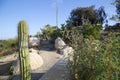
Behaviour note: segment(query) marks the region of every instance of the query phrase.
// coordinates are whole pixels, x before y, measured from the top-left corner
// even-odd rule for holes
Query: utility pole
[[[56,25],[58,28],[58,1],[56,0]]]

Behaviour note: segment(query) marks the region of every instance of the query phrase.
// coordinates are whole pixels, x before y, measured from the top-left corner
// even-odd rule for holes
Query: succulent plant
[[[21,80],[31,80],[30,69],[30,65],[29,60],[30,62],[29,57],[28,44],[28,27],[25,21],[20,21],[18,25],[18,42],[19,40],[18,44],[19,48],[19,52],[20,66],[21,76]]]

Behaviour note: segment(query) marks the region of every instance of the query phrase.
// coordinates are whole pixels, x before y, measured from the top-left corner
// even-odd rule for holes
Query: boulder
[[[62,54],[64,58],[68,59],[69,58],[71,60],[73,60],[73,53],[74,51],[72,47],[66,46],[58,52],[60,52],[60,54]]]
[[[20,68],[20,63],[19,59],[16,59],[13,63],[12,65],[13,69],[13,74],[16,75],[20,74],[20,70],[19,66]]]
[[[31,70],[34,70],[41,67],[43,64],[43,60],[41,56],[35,52],[30,52],[30,64]]]
[[[55,40],[55,48],[59,50],[61,49],[66,45],[64,41],[59,37]]]
[[[29,47],[34,47],[39,45],[40,43],[40,39],[39,39],[36,37],[30,37],[29,40]]]
[[[43,65],[43,61],[42,57],[37,53],[40,53],[36,50],[32,49],[31,48],[29,53],[30,59],[30,66],[31,70],[34,70],[39,68]],[[13,68],[13,74],[15,75],[20,73],[20,67],[19,69],[20,65],[20,62],[18,58],[13,62],[13,66],[12,64]]]

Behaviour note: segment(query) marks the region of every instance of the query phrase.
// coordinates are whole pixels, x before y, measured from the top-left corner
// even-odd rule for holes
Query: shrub
[[[84,25],[75,27],[73,26],[68,26],[62,25],[61,32],[60,30],[60,35],[67,44],[70,44],[76,42],[76,38],[78,43],[79,41],[79,39],[77,39],[81,36],[79,35],[83,35],[84,38],[86,38],[90,36],[92,36],[96,39],[99,39],[100,37],[100,27],[101,29],[100,25],[101,27],[100,23],[98,26],[98,24],[90,25],[92,24],[88,24]]]
[[[68,66],[70,71],[71,77],[72,80],[120,80],[120,67],[119,69],[120,63],[119,64],[120,58],[120,53],[119,55],[120,51],[120,37],[115,35],[116,34],[111,34],[108,36],[103,40],[102,41],[96,40],[91,36],[90,36],[87,38],[83,38],[83,36],[79,37],[80,38],[79,42],[75,42],[72,45],[75,50],[74,55],[74,60],[72,61],[69,60],[68,62]],[[74,37],[74,39],[76,39],[78,41],[78,37]],[[81,43],[80,45],[78,44]]]
[[[97,25],[85,24],[87,25],[83,25],[83,29],[82,32],[85,37],[88,36],[92,35],[95,39],[99,39],[100,37],[100,31],[101,25]]]
[[[14,53],[16,50],[17,52],[18,46],[17,48],[18,43],[17,45],[18,42],[17,39],[9,39],[4,41],[3,41],[0,46],[0,54],[1,52],[0,56],[3,56],[8,55]]]
[[[43,37],[50,40],[54,43],[55,39],[60,35],[60,30],[57,26],[53,26],[47,25],[42,29],[41,29]]]
[[[14,69],[12,65],[9,67],[9,72],[12,76],[13,74],[13,69]]]

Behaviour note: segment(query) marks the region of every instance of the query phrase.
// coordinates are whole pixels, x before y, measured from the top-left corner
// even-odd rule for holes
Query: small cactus
[[[30,69],[29,57],[28,44],[28,27],[25,21],[20,21],[18,25],[18,38],[19,44],[18,42],[19,48],[19,52],[20,66],[21,76],[21,80],[31,80]]]

